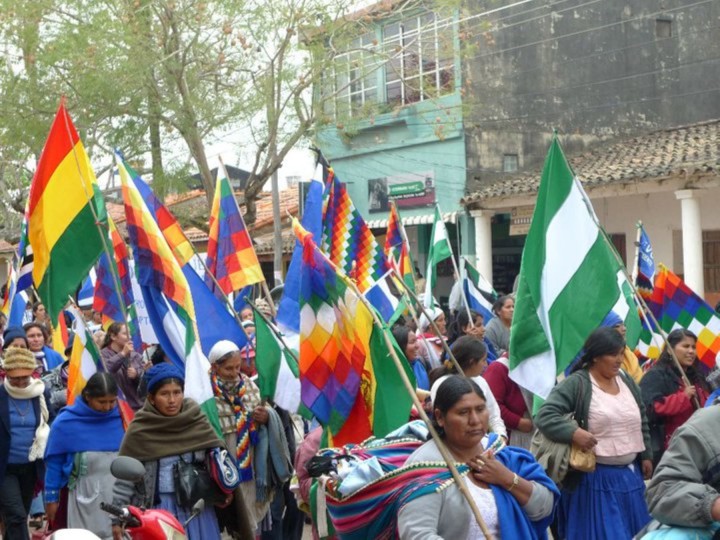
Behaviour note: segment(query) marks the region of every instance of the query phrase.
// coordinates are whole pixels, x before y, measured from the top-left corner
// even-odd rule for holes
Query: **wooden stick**
[[[397,270],[393,268],[392,271],[399,278],[395,281],[399,281],[412,300],[419,306],[423,314],[428,320],[434,332],[439,339],[442,345],[444,350],[448,357],[454,365],[460,375],[464,376],[464,372],[453,354],[444,337],[439,330],[434,320],[427,312],[422,302],[420,302],[415,293],[405,284]],[[411,312],[413,308],[409,305]],[[418,330],[419,328],[419,321],[418,323]]]
[[[403,367],[400,359],[395,351],[394,347],[374,309],[366,298],[360,292],[354,282],[348,278],[321,252],[316,250],[323,256],[327,263],[332,266],[340,278],[353,290],[370,312],[373,318],[373,324],[382,334],[391,357],[399,373],[404,385],[412,400],[422,420],[427,424],[429,431],[449,469],[458,488],[467,501],[476,520],[485,537],[490,540],[494,538],[490,533],[471,494],[456,467],[452,456],[427,416]]]
[[[272,299],[270,290],[269,290],[266,279],[261,282],[261,287],[265,295],[271,310],[274,319],[277,315],[277,310],[275,305]]]
[[[672,347],[669,342],[666,334],[647,305],[644,299],[639,293],[634,283],[631,281],[626,268],[621,258],[604,229],[600,224],[596,222],[609,248],[614,255],[619,266],[630,286],[636,301],[638,301],[645,315],[650,318],[662,337],[666,347],[680,373],[683,383],[689,387],[693,386],[690,382]],[[693,396],[692,400],[697,410],[701,407],[697,396]]]

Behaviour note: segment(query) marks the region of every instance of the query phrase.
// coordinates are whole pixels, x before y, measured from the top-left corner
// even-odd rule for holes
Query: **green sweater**
[[[558,442],[570,444],[576,427],[572,422],[566,419],[564,415],[575,412],[575,418],[580,428],[587,430],[588,420],[592,391],[592,386],[587,369],[581,369],[571,375],[554,387],[548,398],[541,407],[534,419],[534,423],[543,434],[550,439]],[[648,422],[639,387],[629,376],[621,371],[621,378],[630,389],[637,403],[640,413],[643,437],[645,448],[641,455],[642,460],[652,460],[652,454]]]

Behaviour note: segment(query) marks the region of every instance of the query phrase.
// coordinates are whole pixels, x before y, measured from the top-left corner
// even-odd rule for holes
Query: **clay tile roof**
[[[200,189],[195,189],[183,193],[167,195],[164,200],[165,205],[169,207],[170,206],[184,202],[201,196],[205,197],[205,191]]]
[[[588,152],[569,158],[570,164],[585,186],[590,188],[608,184],[642,182],[678,174],[711,173],[720,174],[720,120],[713,120],[692,125],[656,131],[633,138],[601,145]],[[487,199],[536,193],[542,172],[538,170],[503,176],[496,180],[478,185],[477,189],[461,200],[462,204],[467,205]]]
[[[0,240],[0,253],[10,253],[15,251],[15,246],[14,246],[5,240],[1,239]]]
[[[257,215],[256,220],[250,230],[258,229],[273,224],[272,198],[270,193],[264,193],[256,204]],[[296,186],[287,189],[280,192],[280,213],[282,220],[286,220],[288,212],[293,215],[297,215],[299,208],[299,200],[298,187]]]
[[[195,227],[189,227],[184,230],[185,235],[189,241],[194,243],[206,241],[208,240],[208,234],[200,229]]]
[[[120,221],[125,221],[125,216],[124,205],[106,201],[106,207],[109,215],[114,222],[117,223]]]

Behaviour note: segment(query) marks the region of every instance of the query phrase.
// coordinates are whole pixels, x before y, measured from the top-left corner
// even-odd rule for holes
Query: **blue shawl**
[[[501,538],[547,539],[547,530],[552,520],[554,512],[542,520],[531,522],[523,511],[520,505],[510,492],[500,486],[490,485],[497,507],[501,534]],[[505,446],[494,457],[510,470],[526,480],[546,487],[553,493],[555,506],[557,504],[560,494],[556,485],[548,476],[529,451],[517,447]],[[488,447],[498,435],[491,433]]]
[[[51,427],[45,455],[46,457],[54,455],[71,454],[88,451],[110,452],[119,450],[124,434],[123,426],[119,411],[117,406],[107,413],[96,411],[89,407],[80,395],[73,405],[63,408],[56,418]]]

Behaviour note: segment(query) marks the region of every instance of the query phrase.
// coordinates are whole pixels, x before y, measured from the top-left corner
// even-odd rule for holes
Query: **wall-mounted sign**
[[[434,171],[413,173],[406,173],[368,180],[368,200],[370,212],[387,212],[389,208],[388,203],[390,199],[394,200],[400,209],[405,208],[432,207],[435,203]]]
[[[511,211],[511,217],[509,234],[512,236],[523,235],[527,235],[529,230],[534,210],[534,206],[529,206],[513,207]]]

